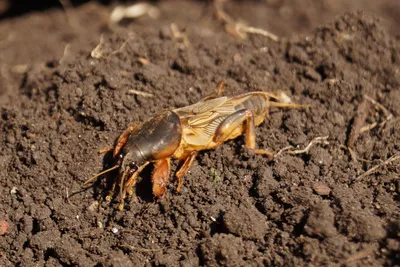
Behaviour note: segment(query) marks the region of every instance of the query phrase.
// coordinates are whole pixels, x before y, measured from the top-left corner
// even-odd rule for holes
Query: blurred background
[[[293,33],[304,33],[309,31],[314,28],[331,20],[335,17],[344,13],[361,10],[374,14],[383,19],[385,24],[390,32],[395,35],[399,35],[400,15],[400,0],[394,0],[328,0],[257,0],[251,1],[241,0],[224,1],[226,9],[232,16],[239,17],[246,14],[251,14],[251,16],[246,16],[246,20],[251,25],[256,26],[263,26],[268,25],[270,31],[282,36],[287,36]],[[11,17],[20,16],[28,12],[37,11],[44,11],[51,8],[73,7],[92,2],[96,2],[102,5],[132,4],[139,1],[123,1],[101,0],[96,1],[78,0],[43,0],[39,1],[21,0],[0,0],[0,20]],[[151,3],[168,2],[173,6],[178,2],[184,2],[186,1],[164,0],[157,1],[146,1]],[[198,0],[193,2],[203,3],[205,7],[214,1],[211,0]],[[229,7],[229,2],[236,2],[234,7]]]

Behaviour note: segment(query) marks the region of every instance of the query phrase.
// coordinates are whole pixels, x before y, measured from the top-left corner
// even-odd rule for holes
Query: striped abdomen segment
[[[256,92],[258,93],[249,93],[247,97],[243,95],[233,100],[238,102],[235,103],[235,110],[237,111],[245,109],[252,111],[256,125],[260,124],[265,118],[268,114],[269,104],[269,96],[261,92]]]

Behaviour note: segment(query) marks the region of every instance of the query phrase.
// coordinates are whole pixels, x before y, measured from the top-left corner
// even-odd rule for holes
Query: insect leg
[[[191,166],[194,160],[198,153],[197,151],[194,151],[186,158],[184,163],[176,174],[176,176],[178,180],[178,185],[176,190],[178,193],[181,189],[183,184],[183,178],[186,174]]]
[[[124,176],[122,176],[120,183],[120,202],[119,209],[123,211],[125,197],[127,192],[130,196],[133,195],[133,187],[135,186],[136,182],[138,176],[149,163],[150,162],[146,162],[146,163],[139,167],[138,170],[133,173],[125,183]]]
[[[208,100],[216,98],[220,96],[221,96],[224,91],[223,88],[225,84],[225,81],[223,80],[221,81],[220,81],[217,87],[217,92],[215,92],[207,96],[199,101],[199,102],[203,102]]]
[[[129,137],[129,135],[140,125],[136,123],[132,123],[134,124],[129,125],[127,129],[125,129],[119,137],[117,141],[114,149],[113,156],[114,157],[119,154],[120,151],[127,141]]]
[[[114,182],[112,185],[112,187],[105,199],[106,199],[107,202],[110,202],[114,194],[115,189],[118,182]]]
[[[98,154],[102,154],[107,153],[114,150],[114,148],[110,147],[108,148],[103,148],[98,150]]]
[[[129,179],[122,185],[123,189],[124,192],[128,192],[129,195],[133,195],[133,187],[135,186],[136,182],[136,180],[138,176],[149,163],[150,162],[146,162],[146,163],[139,167],[137,171],[133,173]],[[125,197],[125,194],[124,195]]]
[[[166,188],[166,187],[170,173],[170,158],[167,158],[156,161],[154,165],[154,170],[152,174],[152,187],[153,195],[158,198],[160,198],[165,194]]]
[[[257,154],[263,154],[272,157],[273,153],[267,150],[261,149],[256,149],[255,134],[255,128],[254,119],[253,115],[251,111],[247,109],[242,109],[232,114],[225,119],[220,125],[217,129],[214,138],[214,142],[220,144],[229,139],[234,134],[238,137],[238,128],[241,134],[245,133],[245,146],[253,150]]]

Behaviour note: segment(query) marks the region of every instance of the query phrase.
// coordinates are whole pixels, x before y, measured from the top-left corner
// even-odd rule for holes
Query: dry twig
[[[360,134],[371,130],[375,128],[376,127],[383,127],[386,123],[394,118],[393,114],[381,104],[372,98],[366,95],[364,95],[364,98],[369,101],[382,111],[386,117],[382,122],[378,124],[379,123],[375,122],[371,124],[365,126],[360,128]]]
[[[99,43],[91,52],[91,57],[98,59],[105,58],[107,58],[120,52],[124,49],[129,41],[135,37],[136,37],[134,34],[130,35],[117,50],[113,51],[107,55],[106,56],[104,52],[105,50],[104,46],[105,46],[104,38],[104,34],[103,33],[100,37],[100,39]]]
[[[318,144],[330,145],[328,144],[330,143],[326,140],[330,137],[328,136],[324,136],[322,137],[317,137],[312,140],[311,141],[304,149],[290,151],[287,153],[292,154],[307,154],[313,145]]]
[[[175,23],[171,23],[170,27],[172,35],[175,40],[179,42],[183,42],[183,43],[187,48],[189,45],[189,41],[185,33],[180,31],[178,27]]]
[[[360,260],[365,258],[369,256],[373,253],[373,249],[371,248],[367,248],[367,249],[360,251],[351,256],[345,260],[346,263],[350,263],[351,262]]]
[[[104,37],[104,34],[101,34],[99,43],[91,52],[91,57],[98,59],[102,58],[103,56]]]
[[[129,91],[128,89],[128,94],[135,95],[137,95],[145,97],[154,97],[154,95],[153,94],[140,91],[132,89],[130,89]]]
[[[222,20],[225,24],[226,31],[231,34],[237,36],[242,39],[246,39],[247,37],[247,33],[258,34],[266,37],[269,38],[274,41],[278,41],[279,37],[265,30],[259,28],[251,27],[247,26],[244,22],[236,21],[227,14],[223,9],[223,2],[225,2],[225,0],[214,0],[214,5],[216,12],[217,18]]]
[[[389,110],[387,109],[381,104],[372,98],[366,95],[364,95],[365,100],[366,99],[378,107],[382,110],[386,117],[386,119],[392,118],[393,116]]]
[[[357,140],[360,134],[360,130],[365,122],[368,112],[368,103],[366,98],[364,98],[362,102],[360,104],[357,109],[356,114],[349,136],[347,143],[347,147],[352,148]]]
[[[125,47],[129,41],[135,37],[137,36],[134,35],[130,35],[132,36],[129,36],[119,48],[111,53],[110,56],[114,55],[122,51]]]
[[[290,154],[294,155],[299,154],[303,154],[308,153],[311,148],[314,144],[320,144],[329,145],[329,142],[326,140],[330,137],[329,136],[325,136],[323,137],[317,137],[312,140],[311,141],[304,149],[297,150],[293,150],[294,148],[294,147],[290,145],[283,148],[278,151],[274,156],[274,158],[279,156],[285,152],[288,151],[287,153]]]
[[[65,187],[66,193],[66,199],[68,203],[68,204],[72,205],[72,204],[69,197],[69,192],[68,187]]]
[[[62,58],[59,61],[60,66],[64,61],[67,56],[68,58],[68,54],[70,54],[70,50],[71,46],[68,42],[68,44],[65,45],[67,46],[65,46]]]
[[[400,159],[400,154],[398,153],[397,153],[381,163],[371,168],[365,172],[361,175],[360,175],[353,180],[358,181],[365,177],[366,177],[374,173],[380,168],[389,164],[392,162],[396,161],[396,160]]]
[[[288,146],[287,146],[279,150],[274,156],[275,157],[277,157],[281,155],[282,153],[283,155],[283,152],[290,150],[294,148],[294,147],[290,145]]]

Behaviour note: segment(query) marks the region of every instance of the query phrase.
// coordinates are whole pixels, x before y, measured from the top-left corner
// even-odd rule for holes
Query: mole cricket
[[[272,153],[266,150],[256,148],[255,126],[260,125],[268,116],[270,108],[298,108],[307,107],[307,105],[288,103],[281,97],[273,93],[259,91],[246,93],[231,97],[221,96],[223,83],[220,83],[218,94],[206,98],[195,104],[180,108],[160,112],[141,124],[135,123],[127,127],[118,138],[113,149],[113,156],[116,162],[114,166],[94,176],[86,181],[85,185],[92,181],[99,176],[115,169],[119,169],[118,179],[114,182],[108,200],[110,199],[117,185],[119,186],[120,210],[124,208],[124,200],[127,194],[132,195],[137,178],[141,171],[150,163],[155,163],[151,178],[153,195],[157,198],[161,198],[165,193],[170,171],[170,162],[172,158],[180,160],[184,162],[175,174],[178,181],[177,192],[181,190],[183,183],[183,178],[188,171],[199,151],[213,149],[220,145],[224,142],[245,134],[245,146],[258,154],[272,156]]]

